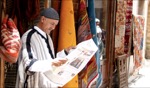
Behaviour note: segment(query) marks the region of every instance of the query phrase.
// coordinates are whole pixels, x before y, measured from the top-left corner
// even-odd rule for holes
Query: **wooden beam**
[[[1,59],[0,62],[0,88],[4,88],[4,69],[5,63],[4,65],[4,60]]]
[[[108,62],[109,76],[109,84],[108,88],[112,88],[113,78],[113,67],[114,67],[113,63],[115,59],[115,52],[114,51],[115,43],[114,38],[115,40],[115,26],[116,12],[116,0],[108,0],[109,3],[108,4],[109,7],[107,8],[109,8],[108,11],[110,14],[108,16],[108,20],[110,20],[110,24],[108,28],[109,32],[108,34],[107,32],[107,41],[106,39],[107,43],[106,45],[107,47],[106,55],[109,55],[105,57],[108,58]]]
[[[5,71],[5,61],[3,59],[2,60],[0,56],[0,88],[4,88],[4,86],[5,74],[4,75]],[[0,0],[0,25],[2,21],[3,16],[4,18],[5,10],[4,12],[6,4],[6,0]],[[1,45],[1,41],[0,43]]]

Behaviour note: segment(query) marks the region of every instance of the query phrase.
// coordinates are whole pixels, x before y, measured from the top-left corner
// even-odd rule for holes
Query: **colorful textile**
[[[21,47],[20,36],[19,32],[15,24],[11,18],[7,18],[9,17],[7,15],[3,20],[1,30],[1,38],[3,46],[0,46],[0,57],[6,61],[11,63],[15,63],[17,61],[19,53]]]
[[[59,32],[58,45],[59,43],[58,48],[57,50],[59,51],[70,46],[75,46],[76,44],[76,37],[75,28],[74,17],[73,4],[72,0],[63,0],[61,3],[60,18],[60,20],[59,25],[60,23]]]
[[[89,20],[87,12],[86,4],[85,0],[80,0],[79,9],[78,14],[79,12],[78,16],[79,14],[78,23],[78,27],[77,38],[78,40],[77,39],[78,43],[79,43],[85,40],[92,38],[92,34],[91,33]],[[92,74],[98,73],[96,71],[97,69],[96,60],[94,56],[90,61],[85,68],[85,69],[82,70],[79,74],[79,80],[80,84],[79,87],[83,88],[88,87],[88,83],[89,85],[90,83],[93,78]]]
[[[61,3],[60,16],[59,31],[58,44],[58,48],[57,50],[59,51],[65,48],[67,48],[71,46],[75,46],[76,44],[76,36],[75,27],[74,14],[73,5],[73,1],[71,0],[62,0]],[[78,88],[78,76],[75,76],[71,81],[64,86],[64,88],[69,88],[73,87]]]
[[[139,15],[134,15],[133,18],[134,18],[133,27],[133,39],[134,53],[134,65],[135,63],[134,68],[135,69],[141,66],[141,65],[143,61],[143,52],[142,54],[143,50],[143,44],[144,30],[144,22],[145,20],[143,16]]]
[[[116,20],[116,27],[115,42],[115,53],[116,55],[120,55],[124,54],[124,40],[125,32],[125,28],[126,14],[125,15],[126,11],[126,4],[127,0],[117,0],[117,5]]]
[[[92,38],[92,34],[91,33],[89,21],[87,13],[86,4],[85,0],[80,0],[79,11],[78,26],[77,39],[78,43],[79,43],[85,40]]]
[[[127,5],[126,12],[126,16],[125,29],[125,38],[124,47],[124,51],[126,54],[131,51],[129,51],[129,50],[131,46],[129,45],[131,42],[130,43],[131,37],[132,23],[132,10],[133,4],[133,0],[127,0]]]
[[[87,10],[88,12],[88,16],[90,20],[90,26],[91,32],[93,36],[93,39],[96,45],[98,46],[97,40],[98,42],[96,29],[95,16],[95,9],[94,4],[95,6],[94,1],[95,0],[88,0],[88,6]],[[98,50],[95,55],[96,59],[97,66],[97,70],[99,77],[97,79],[96,84],[96,88],[99,88],[101,84],[102,80],[102,79],[101,75],[102,77],[101,73],[100,62],[100,56],[101,56],[99,52],[99,50]]]

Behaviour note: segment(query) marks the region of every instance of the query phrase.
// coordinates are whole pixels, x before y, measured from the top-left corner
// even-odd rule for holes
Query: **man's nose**
[[[54,25],[53,24],[52,29],[55,29],[56,26]]]

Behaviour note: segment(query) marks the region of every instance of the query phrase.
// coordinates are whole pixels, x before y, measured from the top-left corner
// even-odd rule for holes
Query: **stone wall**
[[[145,58],[150,59],[150,3],[148,6],[148,12],[147,21],[147,25],[146,38],[146,45]]]

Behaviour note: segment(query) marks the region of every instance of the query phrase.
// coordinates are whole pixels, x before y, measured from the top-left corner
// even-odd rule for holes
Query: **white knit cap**
[[[97,18],[95,18],[95,22],[99,22],[101,21]]]

